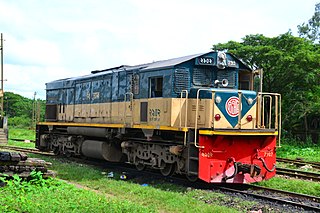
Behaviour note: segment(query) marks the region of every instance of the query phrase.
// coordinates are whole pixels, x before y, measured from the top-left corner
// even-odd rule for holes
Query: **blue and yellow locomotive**
[[[279,94],[263,93],[261,89],[262,81],[257,81],[256,75],[263,76],[261,71],[254,71],[230,53],[215,51],[133,66],[121,66],[103,70],[92,71],[89,75],[58,80],[46,84],[46,121],[37,125],[36,147],[42,150],[52,150],[57,154],[92,157],[114,162],[128,162],[134,164],[139,171],[149,166],[158,170],[166,176],[176,173],[186,175],[191,181],[199,178],[207,182],[217,183],[224,182],[240,183],[261,181],[273,177],[275,173],[276,147],[280,133],[281,113]]]

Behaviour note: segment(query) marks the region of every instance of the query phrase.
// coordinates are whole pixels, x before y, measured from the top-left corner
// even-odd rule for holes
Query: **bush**
[[[10,127],[23,128],[27,128],[31,126],[31,122],[32,123],[30,118],[22,116],[23,117],[16,117],[8,118],[8,124]]]

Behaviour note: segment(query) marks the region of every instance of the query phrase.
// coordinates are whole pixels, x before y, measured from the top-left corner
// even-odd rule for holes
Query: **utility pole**
[[[3,71],[4,73],[3,68],[3,35],[1,32],[0,39],[0,48],[1,54],[0,63],[1,79],[0,98],[0,143],[4,143],[7,144],[8,140],[8,133],[7,120],[5,116],[4,118],[4,89],[3,84],[4,86]]]
[[[33,106],[32,109],[32,129],[34,129],[34,126],[35,128],[37,118],[36,117],[37,111],[36,107],[37,108],[36,98],[37,92],[34,92]]]
[[[0,99],[0,107],[1,119],[3,122],[4,112],[4,106],[3,108],[4,100],[4,90],[3,83],[4,85],[3,72],[3,35],[1,32],[1,39],[0,37],[1,42],[0,42],[1,58],[1,82]]]

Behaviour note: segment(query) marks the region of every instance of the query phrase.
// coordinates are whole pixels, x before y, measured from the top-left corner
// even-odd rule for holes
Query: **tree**
[[[300,25],[298,25],[298,30],[299,36],[305,38],[309,39],[314,42],[319,44],[320,40],[320,34],[319,30],[320,26],[320,3],[317,3],[315,6],[315,12],[311,19],[306,23],[304,23]]]
[[[319,45],[315,45],[312,41],[306,39],[293,36],[290,32],[272,38],[266,37],[260,34],[254,35],[249,35],[243,38],[241,42],[230,41],[223,44],[220,43],[213,46],[213,49],[227,50],[240,58],[252,68],[264,68],[264,81],[263,90],[269,92],[281,93],[282,97],[282,110],[283,126],[287,131],[292,132],[305,121],[309,115],[320,114],[320,50]],[[307,124],[303,127],[307,130]]]
[[[23,127],[30,127],[31,123],[32,114],[33,110],[33,106],[34,100],[30,99],[14,93],[10,92],[5,92],[4,97],[4,111],[9,120],[9,125],[11,125]],[[45,101],[38,99],[37,102],[40,102],[40,120],[42,121],[44,120],[45,102]]]

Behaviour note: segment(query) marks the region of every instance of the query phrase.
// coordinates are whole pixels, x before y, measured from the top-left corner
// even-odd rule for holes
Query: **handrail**
[[[184,97],[186,106],[185,109],[185,117],[184,126],[186,129],[187,125],[187,115],[188,103],[187,99],[188,101],[188,91],[186,90],[182,90],[180,94],[181,94],[180,97],[180,108],[179,121],[180,119],[179,127],[182,128],[182,118],[181,113],[182,115],[181,111],[182,113],[182,102],[181,104],[183,97],[184,92],[186,95],[185,99]]]
[[[179,127],[182,128],[182,115],[181,117],[182,111],[182,104],[181,104],[183,93],[187,94],[186,95],[185,100],[185,117],[184,128],[188,127],[187,126],[187,118],[188,112],[187,114],[188,106],[188,90],[183,90],[181,91],[180,102],[180,111],[179,115],[180,119],[179,117],[180,122]],[[184,131],[184,146],[186,146],[186,143],[187,133],[188,132]]]
[[[268,123],[269,127],[267,128],[271,129],[271,120],[272,122],[271,118],[272,119],[271,115],[272,111],[272,96],[270,95],[265,95],[263,98],[262,105],[263,103],[263,113],[265,109],[264,106],[264,104],[266,99],[269,98],[269,121]],[[264,118],[264,112],[262,115],[263,124],[265,124],[264,121],[265,121]]]
[[[281,95],[278,93],[265,93],[259,92],[257,96],[261,97],[261,104],[259,100],[258,111],[258,113],[262,113],[257,116],[258,124],[258,128],[266,128],[265,118],[264,114],[265,108],[265,100],[269,99],[269,116],[267,128],[271,129],[272,127],[272,111],[274,111],[274,126],[275,130],[278,130],[278,147],[281,147],[281,130],[282,126],[281,119],[282,119],[281,114]],[[262,105],[262,109],[259,109],[260,104]],[[274,110],[272,110],[272,107],[274,107]],[[259,122],[261,118],[261,123],[259,123]],[[273,103],[273,98],[274,100],[274,106]]]
[[[278,147],[281,147],[281,136],[282,124],[281,120],[282,122],[282,118],[281,113],[282,113],[281,108],[281,96],[279,93],[279,118],[280,122],[279,122],[278,137],[278,143],[279,143]]]
[[[238,128],[241,129],[241,116],[242,112],[241,114],[242,110],[242,92],[240,91],[238,91],[238,96],[239,100],[238,107],[239,112],[238,117]]]
[[[196,105],[196,109],[195,124],[195,128],[194,132],[195,130],[194,144],[196,148],[202,148],[203,150],[204,146],[201,146],[197,145],[197,131],[198,127],[197,129],[198,121],[198,111],[199,105],[198,107],[199,103],[199,96],[201,91],[209,91],[213,92],[212,91],[211,89],[198,89],[197,92]]]

